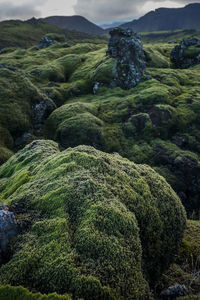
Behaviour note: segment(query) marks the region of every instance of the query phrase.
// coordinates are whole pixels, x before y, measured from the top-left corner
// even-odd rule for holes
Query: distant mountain
[[[115,22],[111,23],[105,24],[107,23],[103,24],[101,24],[101,27],[106,30],[107,29],[113,27],[111,28],[116,27],[117,27],[121,25],[123,23],[121,22]]]
[[[131,28],[137,32],[145,32],[162,31],[166,30],[189,29],[200,29],[200,3],[194,3],[186,6],[182,8],[160,8],[150,12],[145,15],[137,20],[120,25],[120,27],[127,28]]]
[[[63,29],[74,30],[81,32],[92,34],[101,35],[105,33],[105,32],[102,28],[91,22],[85,18],[81,16],[75,16],[77,15],[73,16],[53,16],[41,19],[41,20],[45,22]]]

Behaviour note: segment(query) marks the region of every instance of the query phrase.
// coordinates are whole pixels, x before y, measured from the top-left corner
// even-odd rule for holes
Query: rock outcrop
[[[199,63],[200,63],[200,39],[196,38],[189,38],[191,39],[186,39],[182,41],[181,41],[180,45],[176,45],[171,52],[170,57],[171,60],[175,67],[183,69],[191,67]]]
[[[10,239],[18,233],[17,224],[14,214],[7,209],[6,207],[2,206],[0,206],[0,266],[2,263],[3,259],[3,255],[6,250],[7,245]]]
[[[113,73],[113,79],[111,85],[113,87],[118,86],[122,88],[127,90],[132,88],[136,86],[140,81],[145,73],[146,68],[145,59],[145,55],[144,55],[142,43],[138,35],[134,33],[131,29],[114,28],[110,32],[111,37],[109,41],[108,49],[107,54],[111,57],[116,59],[116,64]]]
[[[43,49],[47,48],[55,43],[54,42],[51,38],[50,38],[46,36],[44,37],[40,40],[40,41],[38,45],[38,49]]]
[[[185,296],[187,293],[187,289],[185,285],[175,284],[175,285],[170,287],[166,290],[164,290],[161,294],[161,299],[164,300],[173,300],[177,299],[177,297]]]

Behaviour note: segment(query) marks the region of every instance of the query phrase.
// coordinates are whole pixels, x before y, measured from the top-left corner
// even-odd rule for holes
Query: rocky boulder
[[[48,47],[53,45],[54,43],[53,39],[50,38],[46,36],[44,37],[40,40],[40,41],[38,45],[38,49],[41,49],[39,50],[43,49],[48,48]]]
[[[8,243],[10,239],[18,233],[17,223],[14,215],[12,211],[11,213],[7,208],[8,207],[0,206],[0,265],[2,264],[3,258],[4,257],[2,257],[6,249]]]
[[[161,299],[164,300],[174,300],[178,298],[178,297],[185,296],[187,293],[187,289],[185,285],[175,284],[175,285],[170,287],[166,290],[164,290],[161,294]]]
[[[122,88],[127,90],[132,88],[136,86],[140,81],[145,73],[146,67],[145,61],[145,57],[141,40],[137,34],[136,34],[130,29],[115,28],[110,31],[111,37],[109,41],[107,55],[117,60],[113,72],[113,79],[111,83],[112,87],[118,86]]]
[[[191,38],[181,41],[180,45],[176,45],[171,52],[170,57],[171,61],[174,65],[175,67],[183,69],[188,68],[200,63],[200,39],[198,38]]]

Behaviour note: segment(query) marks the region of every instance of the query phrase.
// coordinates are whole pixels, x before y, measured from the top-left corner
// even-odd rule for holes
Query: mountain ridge
[[[130,28],[137,32],[145,32],[162,31],[166,30],[189,29],[200,29],[200,17],[199,19],[200,11],[200,3],[193,3],[181,8],[159,8],[155,10],[150,11],[145,15],[138,19],[127,23],[121,24],[120,27],[125,28]]]
[[[81,32],[93,34],[99,34],[97,35],[105,34],[105,31],[99,26],[93,23],[84,17],[79,15],[75,15],[71,16],[52,16],[40,19],[41,20],[47,23],[58,27],[62,29],[75,30]]]

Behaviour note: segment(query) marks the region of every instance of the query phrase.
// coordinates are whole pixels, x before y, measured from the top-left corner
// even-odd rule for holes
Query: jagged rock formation
[[[138,84],[142,78],[145,73],[146,68],[145,59],[145,55],[144,55],[142,43],[139,37],[130,29],[125,30],[120,28],[115,28],[110,31],[111,37],[109,41],[108,49],[107,54],[111,57],[116,59],[116,64],[115,68],[113,72],[113,80],[110,86],[118,86],[124,89],[128,89],[132,88]]]
[[[50,38],[46,36],[44,37],[40,40],[40,41],[38,45],[38,49],[43,49],[47,48],[52,45],[53,45],[54,41]]]
[[[182,41],[181,41],[180,45],[175,46],[172,51],[170,55],[170,58],[175,67],[183,69],[188,68],[197,64],[200,63],[200,39],[196,38],[189,38],[191,39],[186,39]]]

